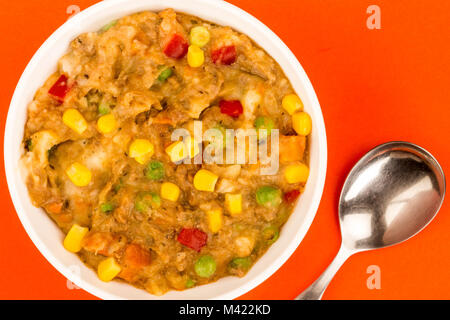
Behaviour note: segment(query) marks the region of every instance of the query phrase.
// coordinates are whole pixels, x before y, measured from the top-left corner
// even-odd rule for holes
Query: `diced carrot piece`
[[[300,161],[303,159],[306,143],[306,138],[303,136],[280,136],[279,150],[280,156],[280,162],[285,163],[285,162]]]
[[[118,277],[123,279],[127,281],[128,282],[135,282],[137,279],[137,275],[138,269],[129,267],[124,267],[118,276]]]
[[[68,223],[72,222],[73,218],[72,214],[68,213],[62,213],[64,214],[59,214],[56,218],[57,222],[60,223]]]
[[[55,201],[57,202],[53,202],[47,205],[46,208],[48,212],[53,214],[57,214],[61,213],[61,212],[63,205],[63,201]]]
[[[152,123],[155,124],[164,124],[173,125],[174,123],[173,119],[168,118],[164,117],[156,117],[152,119]]]
[[[122,247],[121,239],[119,235],[114,235],[108,232],[90,232],[83,240],[83,248],[87,251],[106,256],[111,256]]]
[[[150,265],[151,261],[151,255],[149,251],[144,249],[138,244],[129,244],[126,249],[123,258],[123,264],[124,266],[122,271],[119,275],[119,277],[127,281],[131,282],[135,282],[140,269],[145,266]]]
[[[143,267],[149,265],[151,262],[151,256],[149,251],[144,249],[140,245],[136,244],[131,244],[129,245],[128,245],[125,251],[124,258],[124,264],[128,266],[137,267]]]

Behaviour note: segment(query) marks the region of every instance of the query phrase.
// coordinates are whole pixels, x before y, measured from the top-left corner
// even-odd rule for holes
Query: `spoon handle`
[[[348,249],[342,244],[338,253],[332,262],[328,267],[317,280],[313,283],[303,292],[294,299],[296,300],[320,300],[324,292],[332,279],[339,269],[343,264],[354,252]]]

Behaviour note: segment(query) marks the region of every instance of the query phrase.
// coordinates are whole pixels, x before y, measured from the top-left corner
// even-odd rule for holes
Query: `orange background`
[[[450,165],[450,55],[450,1],[398,0],[348,0],[344,1],[328,0],[232,0],[231,2],[254,15],[280,36],[296,55],[306,71],[315,89],[322,107],[327,130],[329,158],[327,177],[323,198],[317,215],[304,241],[287,262],[269,279],[243,297],[249,299],[292,299],[319,275],[331,261],[338,249],[340,240],[336,208],[340,189],[346,174],[359,157],[375,145],[392,140],[405,140],[417,143],[432,152],[447,172]],[[447,200],[434,221],[421,233],[406,243],[386,249],[358,254],[350,259],[339,272],[326,292],[324,299],[450,299],[450,210]],[[98,1],[92,0],[0,0],[0,60],[2,74],[0,78],[0,118],[2,137],[10,100],[17,82],[30,58],[47,37],[68,18],[67,6],[74,4],[83,9]],[[0,214],[0,299],[91,299],[96,298],[81,290],[68,290],[66,284],[66,279],[47,262],[30,241],[17,217],[8,193],[2,165],[0,196],[3,210]],[[381,30],[370,30],[366,27],[367,7],[376,3],[381,9]],[[365,272],[370,265],[378,265],[381,269],[381,290],[369,290],[365,284],[369,275]]]

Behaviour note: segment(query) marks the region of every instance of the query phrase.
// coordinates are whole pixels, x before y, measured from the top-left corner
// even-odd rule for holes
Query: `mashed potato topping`
[[[42,207],[66,235],[63,245],[67,250],[77,253],[86,264],[96,270],[103,281],[115,279],[125,281],[158,296],[170,290],[181,290],[215,281],[224,276],[244,276],[261,255],[278,239],[281,227],[288,218],[307,181],[309,172],[306,147],[312,119],[303,110],[302,102],[276,62],[246,36],[228,27],[219,26],[192,16],[168,9],[158,13],[140,12],[110,23],[99,31],[82,34],[71,43],[68,53],[59,60],[57,70],[37,92],[28,109],[28,117],[25,128],[23,166],[27,171],[26,183],[34,205]],[[266,134],[259,133],[259,143],[269,142],[271,130],[279,130],[279,171],[273,175],[261,175],[258,169],[264,164],[197,164],[179,162],[185,158],[202,158],[201,149],[193,138],[190,151],[185,153],[180,142],[170,140],[174,130],[182,128],[193,134],[193,121],[202,121],[203,130],[214,128],[221,132],[231,129],[248,128],[265,129]],[[218,141],[203,142],[204,146]]]

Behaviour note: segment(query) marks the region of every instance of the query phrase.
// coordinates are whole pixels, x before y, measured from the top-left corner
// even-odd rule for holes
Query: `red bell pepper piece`
[[[188,44],[186,40],[182,36],[178,34],[174,34],[170,40],[166,45],[163,52],[170,58],[179,59],[183,58],[187,53],[188,49]]]
[[[284,200],[289,203],[292,203],[296,201],[300,194],[300,191],[298,190],[292,190],[290,191],[285,193],[284,196]]]
[[[243,107],[240,101],[238,100],[221,100],[219,104],[221,112],[222,113],[230,116],[234,118],[236,118],[243,113]]]
[[[57,100],[62,103],[63,102],[65,97],[70,90],[71,88],[68,83],[68,79],[66,75],[62,74],[54,84],[49,90],[48,92],[51,96]]]
[[[213,51],[212,51],[211,55],[212,61],[216,64],[230,65],[236,61],[236,49],[234,45],[230,45],[232,46],[225,46],[220,48]]]
[[[177,240],[182,244],[198,252],[200,252],[201,248],[205,246],[207,242],[207,237],[208,237],[206,233],[196,228],[183,228],[179,234]]]

